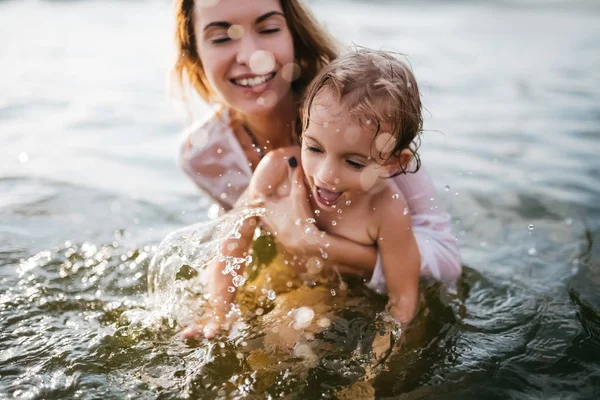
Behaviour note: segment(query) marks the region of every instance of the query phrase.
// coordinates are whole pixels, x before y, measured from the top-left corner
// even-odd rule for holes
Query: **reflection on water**
[[[170,63],[171,20],[169,2],[1,2],[0,25],[12,40],[0,40],[0,50],[8,61],[0,66],[0,294],[0,398],[182,398],[251,397],[256,393],[303,398],[323,397],[354,398],[410,396],[444,398],[568,397],[595,398],[600,389],[599,199],[597,143],[600,124],[600,41],[600,10],[594,2],[545,3],[467,2],[409,4],[404,2],[314,2],[316,11],[340,39],[370,46],[392,48],[410,55],[429,112],[422,150],[425,165],[451,211],[466,269],[456,293],[437,285],[423,286],[423,298],[415,326],[399,339],[379,316],[386,300],[366,290],[360,282],[348,281],[344,295],[330,297],[345,300],[327,316],[331,324],[290,352],[268,349],[268,314],[277,307],[267,294],[262,313],[227,339],[186,344],[178,339],[178,324],[147,295],[150,260],[167,233],[205,219],[208,203],[174,166],[179,128],[164,94],[164,79]]]

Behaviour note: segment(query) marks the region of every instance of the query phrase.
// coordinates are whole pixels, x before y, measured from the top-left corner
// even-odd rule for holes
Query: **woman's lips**
[[[277,73],[275,71],[261,76],[251,77],[239,79],[230,79],[231,83],[238,88],[246,92],[253,93],[260,93],[265,91]]]
[[[335,205],[339,200],[344,192],[338,192],[332,191],[316,186],[315,189],[315,196],[318,201],[322,204],[329,207]]]

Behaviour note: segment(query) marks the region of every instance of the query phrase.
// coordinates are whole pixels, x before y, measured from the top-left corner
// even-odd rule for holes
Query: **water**
[[[299,349],[299,357],[250,354],[258,341],[185,344],[177,339],[173,322],[151,313],[146,294],[149,260],[161,239],[172,230],[206,219],[208,203],[175,167],[178,133],[183,125],[165,94],[165,76],[172,60],[170,3],[165,1],[128,2],[104,1],[68,2],[0,2],[0,51],[3,55],[0,83],[0,290],[0,398],[166,398],[244,396],[246,392],[304,397],[325,396],[385,397],[486,398],[596,398],[600,390],[600,276],[598,247],[600,230],[598,133],[600,129],[600,8],[593,2],[424,2],[315,2],[315,9],[339,39],[369,46],[391,48],[410,55],[428,111],[421,155],[454,219],[454,226],[467,269],[455,295],[436,285],[424,288],[425,302],[411,337],[365,382],[375,351],[372,346],[381,299],[351,282],[349,292],[362,302],[349,306],[328,329],[333,348]],[[315,364],[306,364],[308,350],[325,355]]]

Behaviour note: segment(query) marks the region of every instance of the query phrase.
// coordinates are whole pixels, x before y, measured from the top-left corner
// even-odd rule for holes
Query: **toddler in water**
[[[411,219],[402,194],[388,184],[388,178],[401,173],[414,172],[420,164],[413,145],[422,128],[421,103],[417,83],[409,67],[388,52],[358,48],[325,66],[308,88],[302,110],[302,134],[301,147],[282,148],[269,153],[258,165],[247,192],[238,203],[252,204],[258,200],[306,189],[307,199],[315,218],[305,222],[307,246],[311,245],[310,237],[318,228],[361,244],[377,247],[381,258],[388,297],[388,312],[403,325],[410,323],[417,311],[420,269],[420,254],[412,231]],[[244,258],[248,253],[258,221],[257,216],[246,219],[239,230],[239,236],[222,242],[221,251],[225,258],[215,258],[208,267],[211,315],[204,323],[186,328],[183,333],[185,337],[212,337],[221,329],[234,298],[232,275],[223,273],[227,257]]]

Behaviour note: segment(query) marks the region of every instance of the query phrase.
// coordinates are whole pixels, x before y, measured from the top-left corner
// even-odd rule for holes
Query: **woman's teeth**
[[[235,79],[233,79],[233,82],[238,85],[246,87],[253,87],[261,84],[271,79],[275,75],[275,71],[271,73],[251,78]]]

